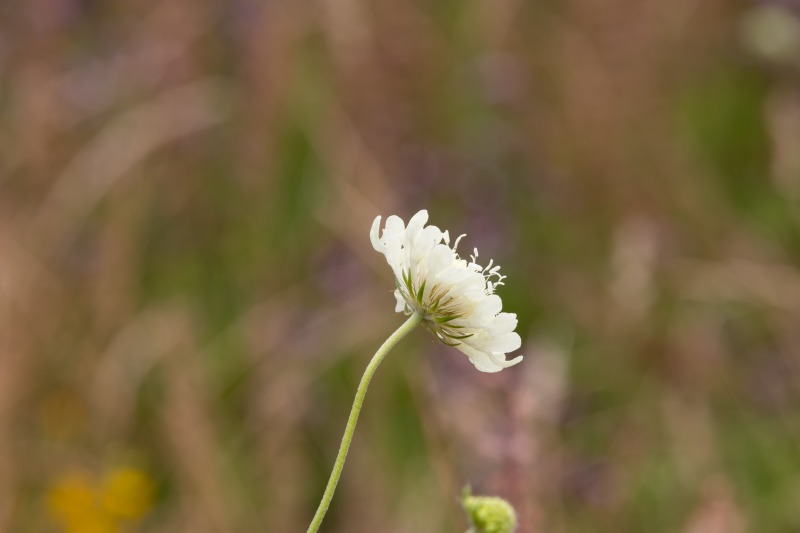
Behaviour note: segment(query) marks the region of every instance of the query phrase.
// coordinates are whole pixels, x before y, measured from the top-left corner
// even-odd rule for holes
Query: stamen
[[[479,256],[479,254],[477,248],[474,248],[473,251],[473,255],[470,256],[473,264],[477,264],[477,260]]]

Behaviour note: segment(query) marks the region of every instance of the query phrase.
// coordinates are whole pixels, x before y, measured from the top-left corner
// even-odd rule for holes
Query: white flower
[[[423,324],[443,343],[454,346],[467,355],[478,370],[485,372],[496,372],[518,363],[522,357],[506,360],[505,354],[518,349],[521,344],[520,336],[514,332],[518,321],[515,314],[502,312],[502,299],[493,292],[505,277],[499,274],[499,266],[492,267],[492,261],[484,268],[476,263],[478,255],[476,248],[470,262],[460,258],[456,251],[461,235],[451,248],[449,234],[434,226],[424,226],[428,219],[427,210],[421,210],[412,217],[406,227],[398,216],[388,216],[382,235],[380,231],[381,216],[376,217],[370,232],[371,240],[375,250],[384,254],[395,275],[397,288],[394,293],[397,300],[396,311],[406,313],[423,312]]]

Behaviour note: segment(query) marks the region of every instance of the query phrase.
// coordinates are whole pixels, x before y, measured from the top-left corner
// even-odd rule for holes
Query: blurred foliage
[[[323,527],[327,532],[454,532],[468,528],[457,499],[463,485],[510,500],[519,515],[519,531],[778,532],[799,530],[800,409],[800,211],[800,13],[795,2],[488,1],[262,2],[32,0],[0,4],[0,531],[303,531],[310,520],[330,471],[358,379],[370,355],[402,319],[393,313],[390,271],[368,244],[372,217],[430,209],[431,221],[504,266],[503,308],[518,313],[526,360],[497,375],[478,374],[461,354],[419,331],[401,344],[376,374],[334,503]]]

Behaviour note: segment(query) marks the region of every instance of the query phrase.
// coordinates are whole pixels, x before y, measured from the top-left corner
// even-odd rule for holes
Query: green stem
[[[360,381],[347,423],[345,431],[333,469],[321,501],[307,533],[316,533],[320,526],[331,502],[339,479],[341,474],[361,409],[369,384],[377,368],[388,353],[396,344],[422,321],[423,315],[419,313],[414,313],[385,341],[377,351],[368,365]]]

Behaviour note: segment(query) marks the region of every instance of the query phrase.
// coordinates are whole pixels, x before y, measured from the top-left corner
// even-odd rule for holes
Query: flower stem
[[[381,345],[369,363],[360,381],[347,423],[345,431],[333,469],[321,501],[307,533],[316,533],[320,526],[331,502],[339,479],[341,474],[362,406],[369,384],[377,368],[388,353],[395,345],[421,322],[423,317],[422,313],[414,313]]]

